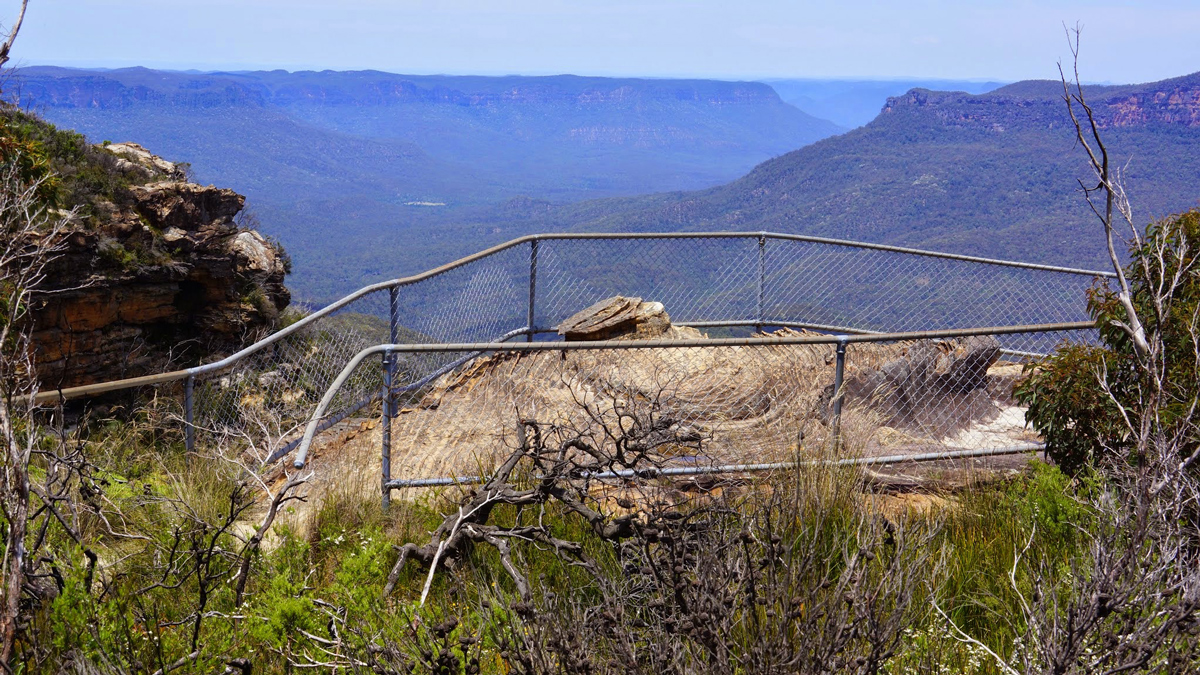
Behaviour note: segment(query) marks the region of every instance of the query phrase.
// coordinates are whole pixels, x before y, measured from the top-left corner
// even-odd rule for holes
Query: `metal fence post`
[[[393,286],[389,291],[389,340],[391,344],[396,344],[398,340],[399,309],[399,292],[398,288]]]
[[[756,309],[756,329],[761,332],[763,328],[763,318],[765,275],[765,245],[766,239],[765,235],[760,234],[758,238],[758,279]]]
[[[383,376],[384,382],[381,407],[381,478],[382,506],[385,511],[390,507],[390,490],[386,485],[391,479],[390,471],[391,449],[391,421],[394,416],[395,396],[393,386],[396,364],[394,353],[388,351],[383,354]],[[399,289],[394,286],[389,289],[389,340],[391,344],[398,344],[399,312]]]
[[[832,400],[833,406],[833,423],[835,444],[840,447],[840,421],[843,403],[842,393],[847,342],[846,335],[838,336],[838,341],[836,345],[836,357],[834,387]]]
[[[383,387],[381,421],[381,484],[382,506],[385,511],[390,507],[390,489],[388,485],[391,479],[391,428],[393,401],[393,373],[394,361],[392,352],[389,350],[384,352],[382,362],[384,383]]]
[[[184,397],[185,417],[185,449],[189,452],[193,452],[195,443],[194,438],[194,391],[195,375],[189,374],[186,380]]]
[[[529,284],[527,323],[527,342],[533,342],[535,331],[535,306],[538,252],[539,242],[536,238],[531,241]]]

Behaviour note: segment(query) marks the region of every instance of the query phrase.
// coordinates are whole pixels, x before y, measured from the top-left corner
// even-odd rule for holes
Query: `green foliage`
[[[231,572],[213,585],[200,634],[201,655],[190,668],[200,673],[222,669],[222,658],[247,658],[261,673],[288,672],[290,662],[321,661],[335,639],[341,651],[411,672],[509,673],[501,639],[528,627],[528,612],[516,605],[515,590],[494,549],[478,546],[435,576],[427,604],[417,605],[427,572],[410,564],[390,599],[381,595],[399,543],[424,540],[449,506],[432,495],[419,502],[397,500],[385,514],[373,489],[348,485],[323,495],[321,505],[302,523],[305,533],[279,524],[252,563],[245,605],[234,607]],[[42,664],[58,663],[68,655],[81,662],[121,664],[125,670],[153,672],[189,653],[199,579],[190,569],[192,543],[216,540],[221,560],[232,561],[242,544],[230,534],[212,530],[228,510],[239,477],[226,466],[179,452],[178,439],[158,436],[146,411],[140,424],[94,421],[86,445],[97,467],[91,484],[98,513],[134,537],[114,537],[98,521],[79,530],[103,563],[88,584],[86,567],[65,568],[63,581],[47,611],[31,624],[42,637]],[[1081,500],[1089,483],[1069,478],[1055,467],[1039,464],[1007,484],[985,486],[957,497],[940,520],[919,514],[888,516],[907,530],[940,525],[942,533],[931,543],[945,553],[946,566],[922,593],[934,593],[952,616],[1001,653],[1008,653],[1020,628],[1009,619],[1019,614],[1007,581],[1014,554],[1034,538],[1029,553],[1060,567],[1086,552],[1089,511]],[[813,554],[818,576],[831,564],[836,575],[845,546],[860,536],[862,495],[835,477],[781,478],[773,486],[749,487],[748,495],[789,495],[777,511],[725,512],[735,527],[773,527],[784,543]],[[544,548],[514,540],[515,558],[533,584],[538,611],[555,611],[544,619],[566,625],[586,618],[569,609],[567,600],[587,606],[601,599],[593,578]],[[933,612],[920,612],[884,673],[998,672],[973,649],[951,638],[942,619]],[[556,506],[542,511],[502,506],[493,515],[497,524],[544,523],[556,537],[581,542],[610,585],[630,583],[627,552],[597,537],[580,517]],[[79,547],[59,530],[50,528],[51,552],[62,561],[82,558]],[[730,636],[737,650],[752,650],[759,635],[749,629]],[[641,594],[622,610],[632,617],[654,618]],[[185,553],[165,568],[173,549]],[[788,608],[769,606],[760,610],[783,613]],[[26,672],[47,670],[30,662]],[[660,629],[647,626],[647,640]],[[832,491],[819,500],[817,489]]]
[[[1108,283],[1095,286],[1089,293],[1088,310],[1098,323],[1101,346],[1066,345],[1028,370],[1028,378],[1014,390],[1017,400],[1028,406],[1027,419],[1046,439],[1048,455],[1069,472],[1075,472],[1090,463],[1131,457],[1130,425],[1137,429],[1144,414],[1156,414],[1156,421],[1169,434],[1197,401],[1200,391],[1200,380],[1196,368],[1193,334],[1200,304],[1200,276],[1196,267],[1200,257],[1194,242],[1200,241],[1200,210],[1193,210],[1155,222],[1147,228],[1142,248],[1131,250],[1125,273],[1131,287],[1132,301],[1148,335],[1161,341],[1160,371],[1165,390],[1159,394],[1138,363],[1132,342],[1120,325],[1129,319],[1115,289]],[[1171,288],[1177,279],[1178,283],[1159,308],[1154,298],[1159,289]],[[1189,455],[1200,441],[1192,437],[1181,444],[1181,452]],[[1128,422],[1113,399],[1124,404]]]
[[[1117,354],[1105,348],[1091,345],[1069,344],[1059,348],[1052,357],[1026,367],[1026,379],[1015,388],[1016,399],[1028,407],[1026,418],[1045,440],[1048,455],[1067,472],[1076,473],[1091,463],[1109,448],[1114,448],[1125,435],[1118,411],[1109,396],[1098,386],[1099,378],[1107,371],[1121,369],[1130,356]]]
[[[5,105],[0,105],[0,161],[20,161],[22,169],[22,177],[29,182],[38,179],[44,180],[38,194],[48,206],[59,208],[78,208],[85,224],[96,225],[104,221],[102,202],[124,207],[131,203],[130,187],[162,178],[121,171],[118,166],[119,159],[107,150],[93,146],[83,134],[56,126],[36,115]]]

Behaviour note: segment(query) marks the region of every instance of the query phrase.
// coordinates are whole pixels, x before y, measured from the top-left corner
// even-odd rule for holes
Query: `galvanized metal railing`
[[[486,481],[483,475],[425,475],[403,479],[392,478],[393,424],[398,409],[397,398],[426,390],[433,382],[470,362],[501,355],[565,354],[580,352],[640,352],[661,363],[663,354],[685,350],[711,350],[742,348],[751,349],[834,346],[830,433],[838,437],[843,410],[847,354],[849,345],[873,345],[1005,335],[1056,334],[1063,336],[1094,329],[1092,322],[1065,323],[875,334],[804,335],[714,339],[671,339],[518,343],[382,344],[365,348],[352,357],[327,390],[308,421],[293,463],[296,468],[302,468],[336,393],[370,356],[380,355],[383,378],[381,417],[381,488],[384,505],[388,505],[392,489],[474,484]],[[839,458],[825,461],[837,464],[883,464],[958,459],[1033,452],[1042,448],[1041,442],[1015,442],[1001,447],[973,447],[923,451],[919,448],[902,453]],[[746,463],[721,463],[717,456],[707,465],[656,467],[644,470],[610,471],[587,477],[599,480],[611,478],[686,476],[773,471],[793,467],[806,460]],[[472,409],[491,437],[510,420],[491,418],[478,407],[499,404],[519,409],[524,402],[504,378],[496,376],[497,389],[482,396],[472,386]],[[429,374],[405,384],[394,383],[396,357],[418,354],[465,354]],[[918,405],[953,407],[954,403],[930,399],[919,401]],[[537,379],[545,374],[533,370],[522,377],[552,386],[556,383]],[[545,414],[558,420],[570,411],[559,408]],[[452,393],[456,385],[442,386],[442,393]],[[946,410],[948,416],[962,416],[964,411]],[[579,406],[578,400],[567,403],[567,407]],[[884,417],[894,416],[892,411],[884,409]],[[680,374],[684,379],[692,374],[685,371]],[[488,452],[488,446],[475,449]]]
[[[473,359],[476,352],[496,352],[495,344],[523,336],[533,346],[565,317],[601,298],[620,294],[664,302],[675,324],[720,331],[791,327],[863,337],[909,330],[951,330],[1001,324],[1075,324],[1087,318],[1082,290],[1112,273],[1009,261],[799,235],[768,233],[691,232],[687,233],[567,233],[534,235],[516,239],[417,275],[370,285],[227,357],[206,365],[162,374],[39,393],[36,404],[126,389],[182,382],[185,441],[189,450],[198,444],[197,433],[218,434],[238,427],[245,406],[260,406],[303,422],[351,355],[373,345],[475,345],[452,360],[437,360],[431,351],[414,349],[404,353],[434,360],[415,368],[423,378],[435,378]],[[396,363],[383,372],[342,385],[319,424],[328,426],[378,400],[385,380],[397,380]],[[1019,357],[1045,353],[1053,344],[1042,332],[1005,333],[1005,353]],[[278,458],[300,442],[297,438],[275,451]]]

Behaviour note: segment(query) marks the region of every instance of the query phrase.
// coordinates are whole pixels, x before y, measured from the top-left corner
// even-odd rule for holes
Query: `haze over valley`
[[[228,184],[245,193],[262,230],[282,241],[295,262],[289,283],[300,299],[321,304],[372,281],[418,272],[503,240],[533,232],[568,230],[764,230],[810,234],[1083,267],[1101,264],[1098,232],[1080,207],[1077,180],[1084,167],[1072,140],[1058,82],[1028,82],[998,87],[994,82],[777,80],[770,83],[585,77],[468,77],[399,75],[370,71],[199,73],[130,69],[97,71],[30,66],[21,70],[14,91],[22,105],[97,142],[135,139],[164,156],[189,163],[197,181]],[[1093,89],[1117,156],[1131,158],[1127,172],[1136,212],[1153,218],[1194,205],[1185,188],[1200,183],[1200,129],[1197,118],[1200,77],[1190,76],[1158,83]],[[922,83],[960,91],[951,94],[912,86]],[[796,106],[807,106],[837,120],[823,119]]]
[[[17,93],[22,105],[67,128],[77,129],[94,141],[136,139],[162,155],[189,162],[198,181],[230,184],[245,192],[264,229],[283,241],[296,260],[295,287],[320,298],[350,290],[362,280],[413,272],[447,255],[463,255],[471,245],[458,238],[440,245],[441,230],[475,209],[512,200],[562,203],[591,198],[710,187],[739,177],[762,161],[844,130],[783,102],[772,88],[762,83],[701,80],[650,80],[573,77],[466,77],[406,76],[375,72],[272,72],[199,74],[132,69],[95,72],[32,66],[21,71]],[[379,249],[406,252],[395,259],[351,262],[365,252]],[[329,231],[338,232],[338,247],[330,246]]]

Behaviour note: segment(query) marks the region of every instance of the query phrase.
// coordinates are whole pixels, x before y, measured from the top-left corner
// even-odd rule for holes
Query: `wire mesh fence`
[[[792,343],[750,339],[728,344],[675,347],[635,341],[618,347],[574,343],[496,346],[491,352],[441,351],[445,363],[458,365],[447,372],[411,370],[397,380],[385,485],[404,487],[471,482],[520,446],[521,428],[533,424],[545,433],[579,440],[585,446],[611,457],[652,444],[662,459],[653,468],[681,473],[703,473],[723,467],[784,463],[827,453],[834,444],[847,456],[890,457],[1002,448],[1032,448],[1038,439],[1027,427],[1012,391],[1028,358],[1005,354],[995,333],[939,339],[897,340],[865,335],[844,348],[839,387],[837,339],[784,331],[773,336]],[[1055,331],[1053,339],[1080,339],[1082,331]],[[396,355],[402,364],[411,356],[402,345]],[[1031,341],[1033,332],[1015,335]],[[632,458],[627,468],[638,471]]]
[[[302,426],[351,356],[370,346],[557,340],[554,329],[566,318],[597,301],[617,295],[661,302],[675,325],[693,325],[714,338],[744,336],[786,327],[855,334],[1086,321],[1085,290],[1108,274],[979,259],[806,237],[763,233],[686,233],[682,234],[558,234],[519,239],[415,277],[377,284],[350,296],[221,361],[182,372],[188,381],[184,403],[190,445],[253,432],[253,422],[268,414],[282,429]],[[455,401],[468,381],[481,392],[480,410],[537,412],[541,396],[573,391],[548,364],[571,368],[575,378],[607,391],[622,381],[645,395],[650,375],[662,376],[673,405],[689,400],[693,406],[682,424],[713,425],[713,420],[768,422],[746,411],[765,404],[796,430],[795,415],[817,415],[812,398],[831,384],[832,346],[692,348],[681,351],[575,354],[556,362],[549,353],[516,357],[416,351],[397,355],[393,382],[413,412],[399,416],[401,426],[431,417],[418,403],[439,385]],[[946,390],[948,354],[961,345],[887,346],[849,348],[846,363],[845,429],[857,424],[857,410],[870,410],[876,432],[862,447],[869,449],[902,442],[912,447],[1008,443],[1017,414],[995,390]],[[337,391],[322,423],[329,426],[378,402],[384,383],[383,367],[360,367]],[[1090,330],[1066,334],[1039,332],[992,335],[986,347],[999,352],[996,363],[1014,363],[1051,350],[1058,340],[1094,340]],[[782,432],[744,441],[740,453],[762,459],[800,446]],[[731,428],[725,421],[705,449],[733,462]],[[871,369],[896,349],[916,349],[905,371]],[[436,473],[439,467],[416,459],[403,463],[405,475]],[[464,440],[447,457],[480,456],[476,442]],[[432,431],[397,427],[396,439],[429,436]],[[628,382],[613,375],[603,385],[587,368],[606,373],[628,372]],[[295,436],[275,450],[278,457],[295,447]],[[506,375],[483,384],[481,369]],[[994,389],[997,375],[976,376]],[[979,408],[979,416],[963,418],[959,411]],[[460,384],[447,390],[446,377],[460,378]],[[806,422],[819,434],[820,415]],[[757,393],[756,404],[734,389]],[[538,380],[551,388],[539,393]]]

